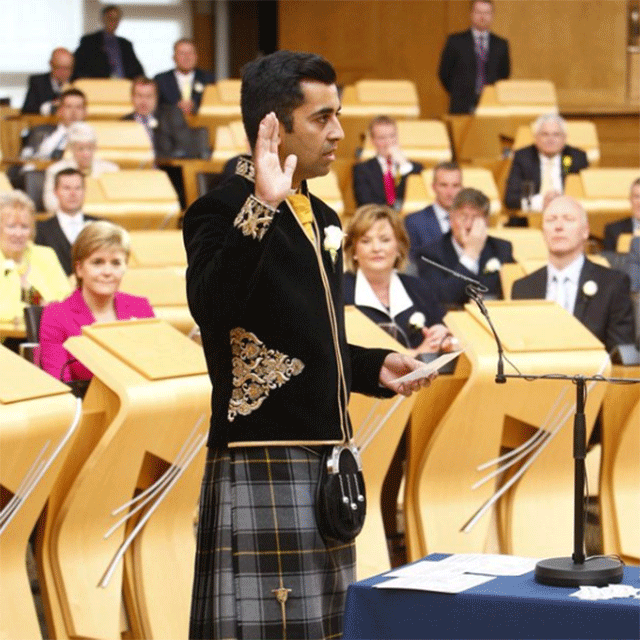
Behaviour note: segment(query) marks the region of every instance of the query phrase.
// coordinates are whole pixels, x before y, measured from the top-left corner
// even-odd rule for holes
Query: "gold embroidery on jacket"
[[[229,402],[228,415],[229,421],[233,421],[238,414],[247,415],[258,409],[268,396],[270,391],[283,385],[293,376],[299,375],[304,368],[304,363],[300,359],[290,357],[276,350],[266,348],[256,335],[238,326],[230,332],[232,352],[232,363],[233,389],[231,398]]]
[[[276,212],[276,210],[263,203],[252,195],[250,195],[245,202],[240,211],[234,220],[234,226],[240,229],[245,236],[249,236],[260,241],[267,231]]]
[[[240,156],[237,161],[235,170],[235,174],[243,177],[255,183],[255,167],[251,159],[245,158]]]

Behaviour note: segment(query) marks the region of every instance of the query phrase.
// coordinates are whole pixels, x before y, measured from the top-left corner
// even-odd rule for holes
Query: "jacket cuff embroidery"
[[[300,359],[290,357],[276,350],[266,348],[263,342],[254,334],[238,326],[230,332],[230,337],[232,352],[232,377],[233,389],[228,410],[228,419],[231,423],[238,414],[247,415],[258,409],[272,390],[282,386],[293,376],[299,375],[304,368],[304,363]]]
[[[253,194],[248,197],[234,221],[234,226],[239,229],[246,236],[250,236],[254,239],[261,240],[268,229],[277,210],[258,200]]]

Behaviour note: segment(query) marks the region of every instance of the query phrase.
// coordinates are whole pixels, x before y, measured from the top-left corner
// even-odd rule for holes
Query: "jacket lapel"
[[[586,258],[580,274],[573,315],[584,324],[584,320],[587,315],[588,309],[593,296],[590,297],[585,295],[583,289],[585,282],[593,278],[593,274],[592,263]]]

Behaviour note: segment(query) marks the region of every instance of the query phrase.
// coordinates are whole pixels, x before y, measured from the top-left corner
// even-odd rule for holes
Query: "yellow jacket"
[[[49,247],[36,245],[30,242],[26,248],[23,263],[29,265],[28,281],[42,296],[43,302],[58,301],[67,297],[71,292],[71,284],[63,270],[53,249]],[[0,321],[11,321],[17,317],[22,321],[25,303],[21,301],[21,291],[20,276],[16,267],[0,252]]]

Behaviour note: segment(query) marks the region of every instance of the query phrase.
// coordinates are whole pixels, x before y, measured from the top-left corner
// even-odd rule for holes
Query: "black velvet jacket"
[[[351,432],[346,411],[350,389],[371,395],[390,395],[378,383],[380,369],[388,350],[355,347],[346,343],[342,296],[343,267],[341,250],[337,253],[335,265],[323,244],[327,226],[341,226],[336,213],[316,197],[310,195],[317,238],[314,246],[286,201],[274,213],[254,198],[253,165],[245,160],[238,163],[239,174],[195,202],[186,212],[183,230],[188,259],[187,292],[191,313],[200,327],[208,367],[213,386],[209,446],[328,444],[340,442]]]

